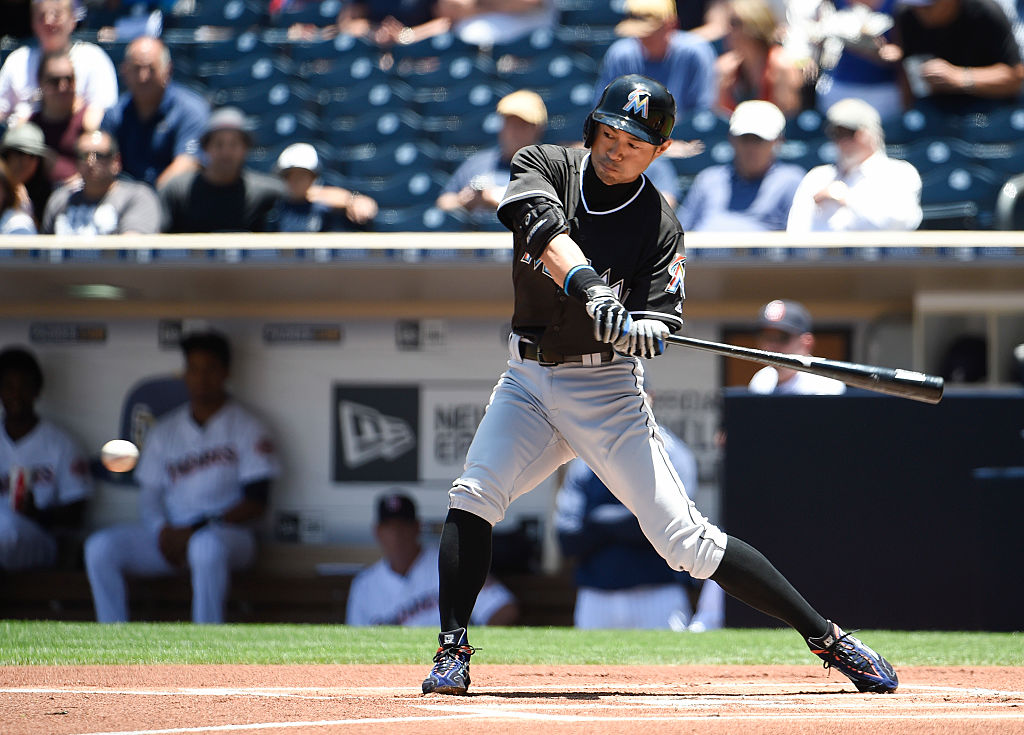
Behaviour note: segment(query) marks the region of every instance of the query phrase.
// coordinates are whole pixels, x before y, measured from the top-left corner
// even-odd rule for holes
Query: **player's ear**
[[[670,138],[656,148],[654,158],[656,158],[668,151],[671,146],[673,141]]]

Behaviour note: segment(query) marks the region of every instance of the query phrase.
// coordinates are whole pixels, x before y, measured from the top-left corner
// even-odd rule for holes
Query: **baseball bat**
[[[944,382],[941,377],[917,372],[834,360],[812,356],[773,352],[675,335],[668,335],[666,339],[669,343],[772,366],[792,369],[836,379],[852,386],[932,404],[937,404],[942,398]]]

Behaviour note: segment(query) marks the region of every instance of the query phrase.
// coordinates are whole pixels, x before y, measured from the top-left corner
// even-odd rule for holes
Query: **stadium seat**
[[[299,111],[276,111],[254,118],[254,128],[252,132],[255,145],[268,146],[299,140],[319,139],[321,135],[321,126],[317,117],[311,113]]]
[[[340,85],[321,92],[319,96],[323,118],[328,119],[340,116],[358,116],[375,109],[382,111],[400,111],[407,108],[411,92],[403,82],[379,77],[375,75],[370,79],[357,84]]]
[[[455,34],[448,32],[426,38],[410,44],[397,44],[389,49],[396,65],[400,65],[417,60],[434,59],[449,61],[459,57],[472,57],[478,54],[479,50],[474,46],[459,39]]]
[[[955,164],[937,167],[922,174],[922,185],[921,202],[925,217],[920,229],[982,229],[990,227],[993,221],[995,204],[1000,189],[1004,183],[1004,178],[978,166],[960,166]]]
[[[528,56],[505,55],[495,59],[495,76],[517,89],[533,89],[538,90],[556,85],[566,80],[589,80],[591,84],[596,83],[597,67],[593,60],[575,51],[559,47]]]
[[[804,140],[786,140],[779,146],[778,155],[778,160],[800,166],[806,170],[830,161],[822,158],[822,148],[834,145],[825,138]]]
[[[973,143],[1000,143],[1019,142],[1024,136],[1024,107],[1006,107],[987,113],[971,114],[964,117],[961,134],[964,139]]]
[[[668,159],[679,176],[692,176],[698,174],[706,168],[711,166],[729,163],[733,159],[734,152],[731,145],[726,141],[720,141],[709,146],[705,146],[701,152],[693,156],[685,157],[672,157]]]
[[[351,188],[358,190],[375,199],[381,208],[401,208],[410,206],[434,204],[443,187],[443,177],[430,171],[417,171],[407,172],[401,171],[385,177],[372,177],[365,179],[346,177]]]
[[[705,141],[706,145],[726,140],[728,135],[728,120],[717,115],[710,111],[706,110],[695,113],[691,116],[681,116],[676,122],[672,137],[678,140],[692,140],[697,139]]]
[[[560,12],[560,24],[566,26],[590,26],[607,27],[614,26],[626,17],[625,0],[556,0],[556,6]]]
[[[490,79],[489,67],[491,62],[478,55],[465,53],[451,56],[422,59],[407,59],[395,64],[393,71],[401,79],[415,89],[421,89],[427,87],[441,87],[465,82],[469,80],[478,80],[483,83]]]
[[[233,63],[215,63],[200,65],[198,70],[200,75],[212,90],[243,86],[255,83],[288,83],[291,77],[291,72],[286,59],[260,55],[255,57],[245,58]]]
[[[955,117],[931,110],[919,109],[911,109],[900,115],[882,121],[883,132],[886,144],[907,144],[923,137],[936,138],[957,134],[958,121]]]
[[[512,91],[510,86],[496,82],[482,83],[474,79],[466,83],[444,87],[426,87],[413,92],[413,101],[417,111],[425,117],[438,117],[467,114],[482,109],[492,112],[501,98]]]
[[[278,28],[287,28],[295,24],[305,24],[319,26],[326,26],[334,23],[343,5],[342,0],[299,0],[280,12],[269,14],[269,25]]]
[[[498,135],[503,123],[500,115],[494,110],[481,109],[470,113],[440,117],[423,118],[423,129],[435,143],[443,149],[450,146],[462,147],[467,146],[491,146],[496,144]]]
[[[420,232],[425,231],[462,232],[469,229],[465,220],[459,214],[440,210],[431,203],[427,205],[385,208],[380,209],[374,221],[374,230],[380,232]],[[417,259],[430,258],[435,251],[420,250],[415,253]]]
[[[1009,176],[1024,173],[1024,142],[1013,142],[1011,143],[994,143],[990,144],[980,143],[969,145],[968,149],[974,163],[979,166]]]
[[[795,117],[788,120],[784,132],[784,139],[793,141],[820,138],[824,136],[824,120],[821,113],[813,109],[809,109],[801,112]]]
[[[965,166],[971,164],[972,158],[969,152],[969,147],[960,140],[955,138],[922,138],[902,146],[897,146],[890,153],[891,157],[897,158],[908,161],[916,167],[919,173],[923,174],[939,166]]]
[[[566,41],[551,28],[541,28],[528,35],[514,41],[494,45],[490,51],[491,57],[496,61],[503,56],[531,57],[544,53],[560,50],[566,52],[570,52],[575,50],[571,44]]]
[[[241,59],[264,57],[271,57],[277,52],[270,44],[262,40],[257,32],[247,31],[238,35],[218,40],[194,43],[189,46],[189,57],[197,64],[215,63],[236,64]]]
[[[1024,175],[1018,175],[1007,180],[1001,188],[996,200],[993,225],[996,230],[1024,230],[1024,179]]]
[[[421,136],[422,122],[418,116],[408,111],[392,112],[382,112],[374,110],[357,115],[340,116],[330,120],[324,127],[324,135],[333,145],[339,148],[364,144],[370,142],[384,143],[389,142],[401,142],[415,140]]]
[[[221,2],[214,0],[204,0],[196,6],[195,12],[188,14],[168,14],[165,18],[165,25],[172,28],[185,29],[195,29],[204,26],[225,27],[243,30],[259,25],[264,21],[263,9],[259,5],[241,0],[228,0]]]
[[[325,61],[336,62],[342,60],[376,56],[379,52],[376,46],[366,39],[359,37],[343,34],[330,39],[315,41],[302,41],[290,43],[287,47],[289,57],[297,64],[319,61]]]
[[[410,173],[415,172],[431,173],[441,168],[439,163],[440,153],[436,145],[426,140],[411,140],[386,143],[373,142],[345,149],[339,153],[339,165],[347,176],[359,178],[381,177],[391,175],[398,171]]]
[[[233,105],[239,107],[249,115],[262,116],[288,111],[297,112],[310,106],[315,98],[313,92],[304,84],[277,82],[269,82],[216,90],[208,95],[213,106]]]

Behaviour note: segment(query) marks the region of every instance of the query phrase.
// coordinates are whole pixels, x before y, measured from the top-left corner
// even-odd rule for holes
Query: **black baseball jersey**
[[[673,332],[681,328],[685,260],[682,228],[670,207],[646,176],[642,176],[636,192],[623,203],[603,211],[587,202],[583,190],[583,178],[589,159],[589,150],[537,144],[522,149],[513,157],[510,183],[498,211],[510,203],[534,197],[546,197],[560,205],[569,223],[569,236],[576,242],[594,269],[615,292],[634,319],[651,318],[663,321]],[[607,349],[607,345],[594,339],[594,323],[581,303],[567,296],[549,275],[535,253],[527,253],[524,238],[517,234],[514,241],[513,276],[515,303],[512,325],[515,332],[535,337],[546,351],[568,354],[587,354]]]

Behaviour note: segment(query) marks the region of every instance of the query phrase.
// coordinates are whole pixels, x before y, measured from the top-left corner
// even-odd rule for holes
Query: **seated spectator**
[[[498,134],[498,145],[476,153],[461,164],[450,177],[436,202],[437,207],[445,211],[464,210],[476,221],[492,220],[510,179],[510,163],[513,156],[520,148],[539,143],[543,136],[547,125],[547,110],[542,98],[533,91],[519,90],[503,97],[498,103],[497,112],[503,117],[503,125]]]
[[[53,187],[48,172],[53,156],[52,152],[45,143],[43,132],[34,123],[25,122],[8,128],[0,142],[0,159],[6,164],[8,171],[16,186],[17,206],[35,219],[42,214]]]
[[[762,307],[759,318],[758,348],[767,351],[812,356],[815,342],[811,316],[807,309],[799,302],[784,300],[774,300]],[[759,394],[792,395],[837,395],[845,392],[845,384],[837,380],[787,368],[765,366],[756,372],[749,382],[748,387],[751,392]]]
[[[899,0],[835,0],[836,12],[829,17],[827,28],[832,32],[822,42],[823,69],[816,85],[818,109],[823,112],[840,99],[851,97],[859,98],[875,107],[884,121],[897,116],[904,110],[898,64],[885,61],[878,54],[887,41],[893,21],[892,16]],[[875,29],[886,29],[879,34]]]
[[[279,474],[278,462],[267,429],[250,411],[232,399],[226,388],[231,363],[229,343],[222,334],[212,332],[187,335],[181,343],[185,361],[184,380],[190,401],[161,418],[148,432],[134,476],[141,486],[140,523],[116,525],[93,533],[85,543],[85,560],[98,622],[127,622],[129,615],[125,576],[169,576],[188,571],[193,589],[192,620],[197,623],[223,623],[231,572],[249,566],[255,558],[257,544],[255,524],[266,510],[272,480]]]
[[[440,16],[450,19],[453,31],[458,38],[468,44],[487,47],[515,41],[541,29],[555,29],[558,13],[552,0],[437,0],[437,11]]]
[[[836,102],[827,112],[827,133],[837,146],[837,163],[816,166],[806,174],[795,193],[786,228],[791,232],[877,230],[915,230],[923,219],[920,201],[922,181],[915,167],[908,162],[889,158],[886,153],[880,117],[877,111],[865,102],[852,98]]]
[[[159,232],[160,202],[155,192],[147,184],[118,178],[121,169],[120,158],[116,143],[108,132],[94,131],[82,135],[78,140],[76,150],[80,179],[57,190],[49,199],[42,221],[42,232],[46,234],[77,235],[149,234]]]
[[[86,504],[93,491],[86,458],[77,444],[65,431],[36,413],[35,406],[43,386],[43,374],[34,356],[22,348],[9,348],[0,352],[0,400],[4,409],[3,431],[0,435],[0,487],[3,497],[0,503],[0,569],[9,570],[53,566],[58,560],[58,538],[81,529]]]
[[[376,0],[372,2],[353,2],[344,4],[338,16],[335,28],[328,31],[367,38],[384,48],[400,43],[409,44],[447,32],[452,25],[449,18],[435,12],[435,0]],[[290,35],[296,36],[296,29],[290,29]]]
[[[370,197],[336,187],[318,187],[321,191],[337,189],[338,193],[336,199],[341,206],[332,206],[326,203],[321,195],[321,201],[310,201],[310,195],[317,183],[321,167],[316,149],[308,143],[296,143],[286,148],[280,155],[275,166],[276,171],[287,187],[287,196],[280,199],[268,217],[268,230],[283,232],[335,232],[362,229],[376,217],[378,210],[376,202]]]
[[[724,591],[710,579],[700,583],[688,574],[670,569],[645,536],[636,517],[616,498],[584,462],[577,458],[568,463],[563,483],[556,495],[555,523],[562,552],[575,562],[574,575],[577,586],[574,626],[583,629],[667,629],[703,631],[722,627],[724,620]],[[661,432],[670,461],[688,493],[695,494],[698,482],[698,466],[692,450],[680,439],[663,427]]]
[[[616,26],[616,34],[622,37],[609,47],[604,56],[595,89],[595,102],[600,99],[601,94],[610,81],[623,74],[636,73],[655,79],[667,87],[675,99],[678,118],[687,117],[700,110],[710,109],[714,100],[715,92],[714,70],[715,56],[712,46],[704,39],[690,32],[679,30],[676,3],[672,0],[626,0],[626,11],[630,16]]]
[[[54,186],[64,184],[77,175],[76,156],[76,145],[79,137],[85,130],[86,107],[76,93],[75,74],[70,56],[66,51],[45,54],[40,63],[39,76],[42,93],[40,108],[28,119],[43,131],[45,143],[53,152],[53,165],[49,172],[49,177]]]
[[[11,175],[6,165],[0,160],[0,235],[36,234],[37,230],[33,218],[18,206],[18,190],[15,180]]]
[[[244,167],[252,142],[243,113],[235,107],[223,107],[212,114],[200,139],[200,147],[206,155],[206,163],[198,170],[179,174],[166,183],[160,191],[163,217],[161,228],[163,232],[181,233],[216,232],[262,232],[267,230],[266,218],[278,199],[287,195],[285,186],[279,179],[259,173]]]
[[[374,533],[384,558],[358,573],[350,585],[345,624],[363,626],[372,625],[434,626],[438,620],[438,550],[436,546],[424,548],[420,541],[421,529],[414,502],[407,495],[391,494],[379,498]],[[518,618],[518,607],[510,592],[496,580],[489,577],[476,601],[471,618],[475,625],[512,625]]]
[[[923,101],[949,113],[977,112],[1016,102],[1021,91],[1024,74],[1020,51],[1005,13],[993,0],[903,0],[895,15],[894,43],[881,48],[882,58],[893,62],[902,61],[907,82],[905,101],[908,107]]]
[[[785,117],[774,104],[759,99],[739,103],[730,119],[729,139],[734,151],[734,158],[730,163],[706,168],[697,175],[678,213],[679,220],[685,231],[785,231],[794,195],[805,173],[800,166],[777,162],[777,153],[785,126]]]
[[[116,72],[112,62],[103,49],[91,43],[71,40],[71,35],[77,23],[75,0],[33,0],[31,20],[36,42],[20,47],[10,54],[0,69],[0,123],[12,116],[15,122],[28,119],[38,99],[39,85],[37,77],[41,56],[48,52],[64,51],[70,54],[74,66],[78,93],[91,110],[85,122],[88,129],[96,128],[105,110],[116,103],[118,93]]]
[[[789,118],[800,111],[802,102],[803,73],[779,42],[779,23],[768,4],[763,0],[730,0],[729,29],[725,41],[726,50],[719,57],[716,63],[718,82],[717,107],[729,115],[741,101],[758,99],[772,102]]]
[[[125,174],[160,189],[175,176],[199,169],[199,139],[209,119],[209,106],[202,97],[171,80],[172,64],[169,50],[160,40],[143,36],[129,44],[120,70],[127,91],[107,113],[102,122],[102,127],[114,136],[121,151]]]

